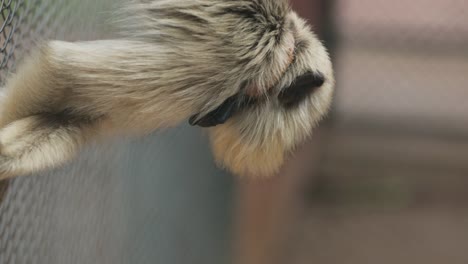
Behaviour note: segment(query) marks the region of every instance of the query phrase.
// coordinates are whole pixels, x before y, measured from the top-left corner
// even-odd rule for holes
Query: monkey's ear
[[[189,123],[190,125],[204,127],[204,128],[217,126],[225,123],[236,114],[254,103],[254,100],[250,98],[246,98],[239,95],[236,95],[229,98],[222,104],[217,108],[204,116],[200,116],[200,114],[195,115],[190,118]]]

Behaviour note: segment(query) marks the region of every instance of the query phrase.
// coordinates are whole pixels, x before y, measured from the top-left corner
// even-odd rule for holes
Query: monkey
[[[297,147],[311,136],[313,130],[329,111],[335,84],[332,65],[328,51],[306,22],[295,13],[287,0],[128,0],[116,13],[114,21],[121,33],[115,39],[69,42],[54,40],[45,41],[21,63],[16,72],[7,78],[0,104],[0,179],[27,175],[55,168],[71,161],[85,145],[114,136],[144,136],[157,130],[176,126],[186,121],[207,131],[215,162],[220,167],[242,177],[267,177],[278,172]]]

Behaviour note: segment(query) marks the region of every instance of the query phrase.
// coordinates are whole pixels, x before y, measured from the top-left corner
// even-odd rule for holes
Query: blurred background
[[[309,21],[329,49],[335,65],[337,88],[332,114],[315,132],[314,137],[302,147],[280,174],[267,180],[256,181],[234,178],[215,168],[205,137],[199,130],[184,126],[137,141],[131,140],[114,142],[89,148],[73,164],[39,177],[28,177],[0,183],[0,263],[237,263],[248,264],[425,263],[468,263],[468,225],[468,2],[461,0],[292,0],[293,7]],[[0,73],[1,81],[41,38],[80,40],[112,37],[115,31],[105,24],[118,0],[2,0],[0,8]]]
[[[335,66],[337,81],[337,91],[332,115],[318,130],[309,145],[304,147],[279,178],[272,180],[268,183],[242,184],[241,209],[248,217],[241,218],[242,230],[247,229],[240,244],[240,263],[425,263],[468,263],[468,223],[468,2],[456,0],[395,1],[371,0],[296,0],[292,3],[301,14],[308,18],[331,51]]]

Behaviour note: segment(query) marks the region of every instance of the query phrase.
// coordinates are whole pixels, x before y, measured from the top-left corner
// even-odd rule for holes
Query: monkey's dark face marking
[[[213,111],[202,117],[195,115],[190,118],[189,124],[193,126],[208,127],[212,127],[223,124],[236,114],[242,110],[253,104],[255,100],[250,98],[243,98],[239,95],[235,95],[235,96],[228,98],[223,104]]]
[[[324,76],[320,73],[309,72],[299,77],[293,82],[291,86],[285,89],[279,94],[278,99],[281,104],[288,109],[299,105],[302,101],[306,99],[309,94],[310,94],[316,89],[322,86],[325,82]]]

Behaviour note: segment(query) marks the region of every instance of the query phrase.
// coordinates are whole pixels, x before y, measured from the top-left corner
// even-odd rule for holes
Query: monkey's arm
[[[82,145],[102,134],[127,132],[146,133],[158,128],[172,126],[200,111],[209,97],[202,83],[194,81],[187,63],[174,61],[178,54],[166,52],[156,45],[144,42],[121,40],[72,43],[54,41],[44,45],[21,65],[16,73],[7,80],[4,97],[1,103],[0,126],[0,178],[22,175],[57,166],[72,158]]]

